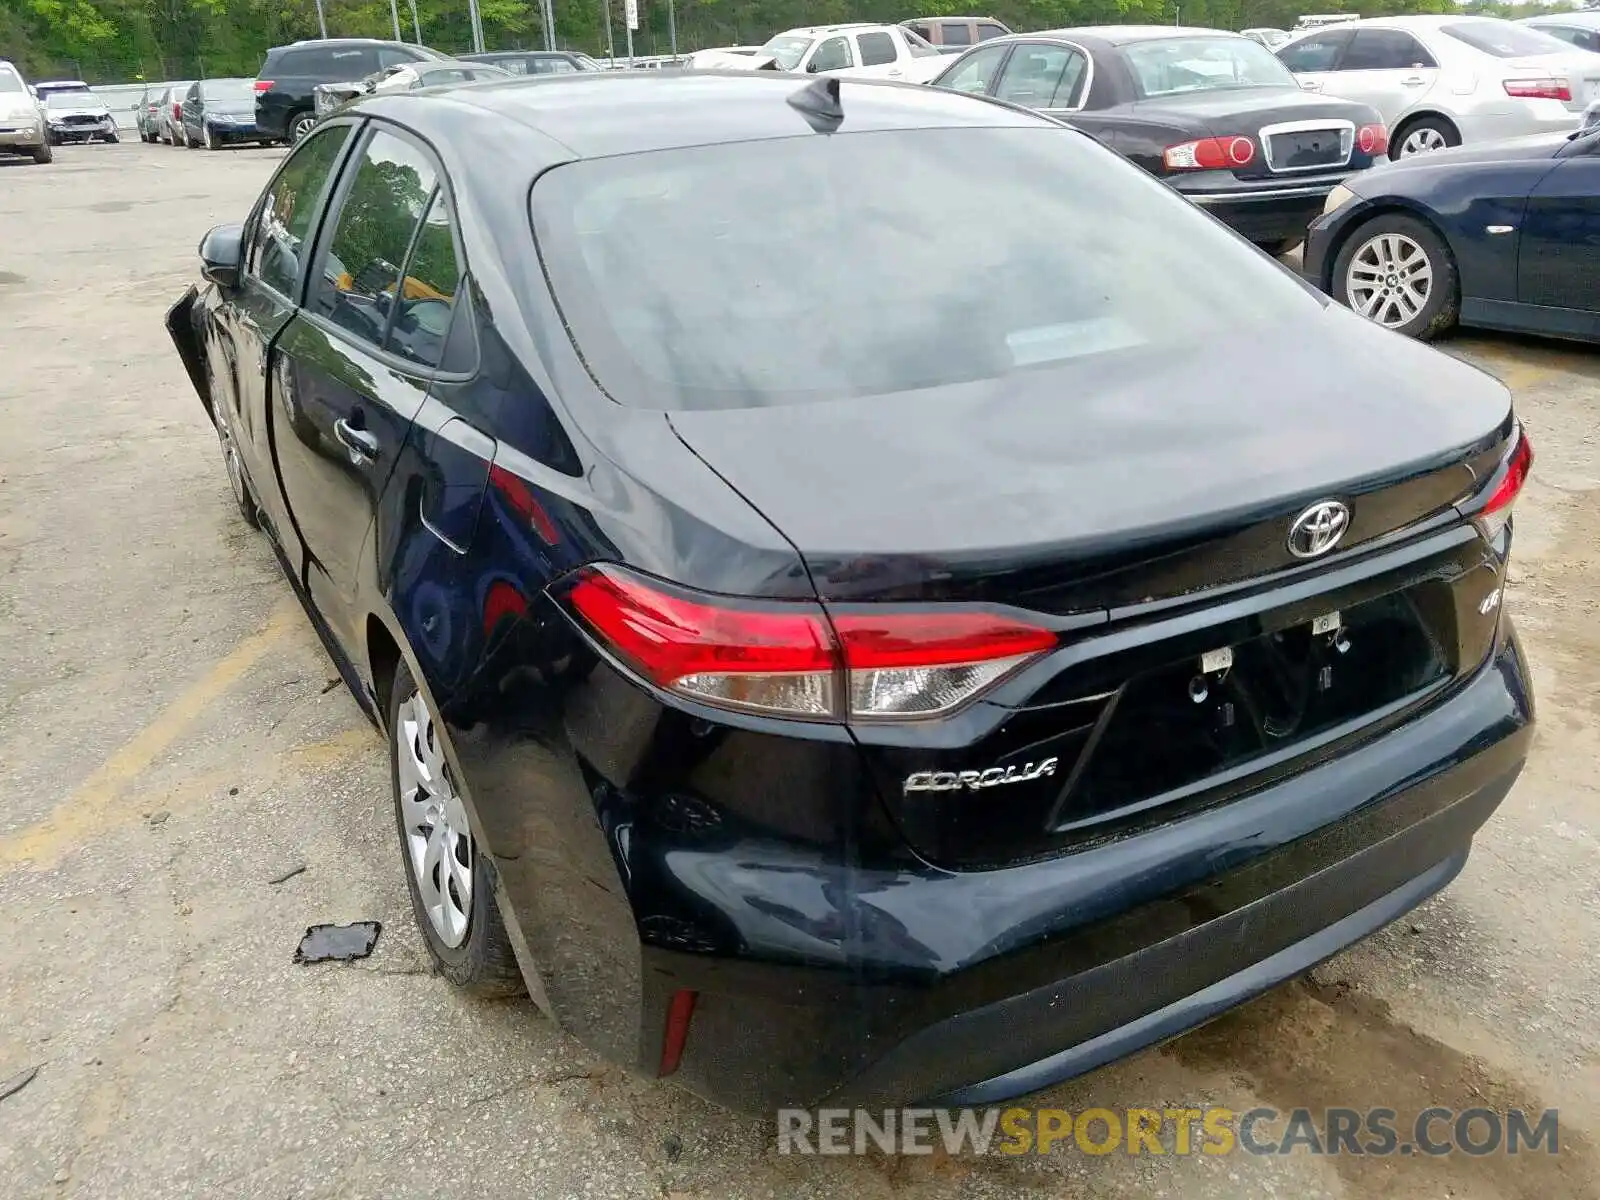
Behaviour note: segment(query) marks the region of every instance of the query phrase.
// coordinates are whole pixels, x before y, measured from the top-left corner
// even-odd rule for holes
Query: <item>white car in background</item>
[[[1412,16],[1369,19],[1307,32],[1274,51],[1306,89],[1332,97],[1363,102],[1379,110],[1390,130],[1390,156],[1396,158],[1462,144],[1475,144],[1518,136],[1577,129],[1586,106],[1600,97],[1600,58],[1520,23],[1472,16]]]
[[[1550,12],[1539,16],[1521,19],[1519,23],[1546,33],[1581,49],[1600,53],[1600,11]]]
[[[751,69],[760,68],[770,61],[777,70],[793,72],[893,79],[927,84],[947,66],[951,60],[911,30],[897,25],[853,23],[792,29],[771,37],[751,60]]]

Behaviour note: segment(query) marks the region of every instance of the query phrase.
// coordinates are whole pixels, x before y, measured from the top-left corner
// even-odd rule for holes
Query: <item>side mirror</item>
[[[199,248],[202,277],[224,289],[237,288],[241,278],[243,225],[239,224],[228,224],[214,227],[203,238]]]
[[[814,59],[805,68],[806,73],[818,73],[820,69],[818,64]]]

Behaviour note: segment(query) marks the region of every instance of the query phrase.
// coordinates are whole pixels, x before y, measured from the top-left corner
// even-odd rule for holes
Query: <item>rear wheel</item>
[[[53,148],[48,139],[33,150],[32,159],[37,164],[50,164],[53,160]]]
[[[413,911],[430,955],[441,974],[452,983],[481,997],[502,997],[520,994],[525,987],[493,895],[492,867],[478,849],[458,787],[444,751],[444,733],[402,659],[396,670],[388,706],[393,791],[398,831]]]
[[[1399,158],[1435,151],[1462,144],[1460,133],[1451,122],[1439,117],[1423,117],[1406,123],[1396,133],[1390,144],[1394,147],[1393,156]]]
[[[1454,327],[1459,309],[1459,279],[1450,248],[1433,228],[1413,217],[1389,213],[1365,223],[1350,235],[1336,258],[1333,276],[1335,299],[1378,324],[1407,336],[1428,340]]]
[[[313,113],[303,111],[292,114],[287,122],[288,144],[292,146],[296,144],[309,132],[316,122],[316,118]]]

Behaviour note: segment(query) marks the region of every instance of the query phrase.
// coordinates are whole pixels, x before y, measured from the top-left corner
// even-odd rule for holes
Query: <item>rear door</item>
[[[1414,106],[1437,82],[1439,69],[1436,59],[1412,34],[1400,29],[1362,27],[1356,30],[1338,65],[1334,79],[1323,87],[1324,93],[1367,104],[1377,110],[1392,128],[1399,116]]]
[[[1548,314],[1552,331],[1588,336],[1600,333],[1600,138],[1590,138],[1589,151],[1564,158],[1531,191],[1523,223],[1518,256],[1518,299],[1523,303],[1565,312]]]
[[[275,393],[273,444],[285,499],[306,550],[305,585],[331,631],[352,653],[360,646],[363,615],[355,612],[354,600],[361,551],[379,497],[438,369],[453,310],[454,280],[449,273],[455,252],[446,220],[443,243],[426,222],[442,174],[430,151],[396,127],[375,123],[352,155],[319,237],[303,305],[277,342],[272,365]]]
[[[1296,77],[1302,88],[1341,97],[1343,93],[1330,85],[1339,62],[1352,38],[1354,31],[1347,29],[1333,29],[1299,39],[1279,49],[1276,55]]]
[[[270,435],[268,358],[270,348],[289,321],[298,302],[302,271],[316,234],[316,220],[356,128],[351,122],[327,124],[302,141],[285,160],[246,224],[242,282],[217,309],[217,334],[208,347],[208,365],[223,397],[234,396],[237,405],[226,413],[269,525],[297,570],[300,545],[275,476]]]
[[[1024,43],[1015,44],[993,94],[1000,100],[1061,115],[1070,113],[1082,106],[1088,71],[1087,54],[1079,49],[1052,43]]]

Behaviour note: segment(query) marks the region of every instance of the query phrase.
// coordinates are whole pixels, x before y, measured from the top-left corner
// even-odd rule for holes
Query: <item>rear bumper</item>
[[[42,145],[46,136],[41,125],[26,133],[19,130],[0,130],[0,148],[15,151],[30,151]]]
[[[565,767],[548,755],[553,740],[527,738],[487,758],[488,738],[457,739],[498,878],[496,891],[536,993],[568,1031],[648,1075],[660,1071],[674,996],[696,993],[676,1082],[733,1108],[759,1113],[794,1104],[986,1103],[1038,1089],[1174,1036],[1330,956],[1396,918],[1447,883],[1465,861],[1473,836],[1511,788],[1525,760],[1534,716],[1522,655],[1508,624],[1494,654],[1477,673],[1406,724],[1301,774],[1175,821],[1044,861],[995,870],[944,871],[913,859],[840,862],[833,829],[810,831],[779,782],[792,767],[770,770],[777,790],[750,797],[749,816],[717,812],[678,787],[656,793],[645,776],[612,777],[605,758],[644,748],[619,734],[616,705],[634,689],[598,664],[584,686],[593,698],[566,718],[580,754]],[[851,748],[839,745],[835,761],[816,754],[817,779],[844,779]],[[778,759],[781,746],[752,739],[737,752],[744,762]],[[585,755],[583,725],[614,714],[595,728],[607,755]],[[865,824],[853,836],[861,846],[874,840]],[[533,790],[548,797],[530,812]]]
[[[1327,195],[1348,176],[1331,177],[1324,176],[1313,182],[1272,181],[1272,185],[1245,189],[1211,190],[1174,185],[1175,189],[1251,241],[1276,242],[1299,238],[1304,234],[1309,223],[1322,212]]]

